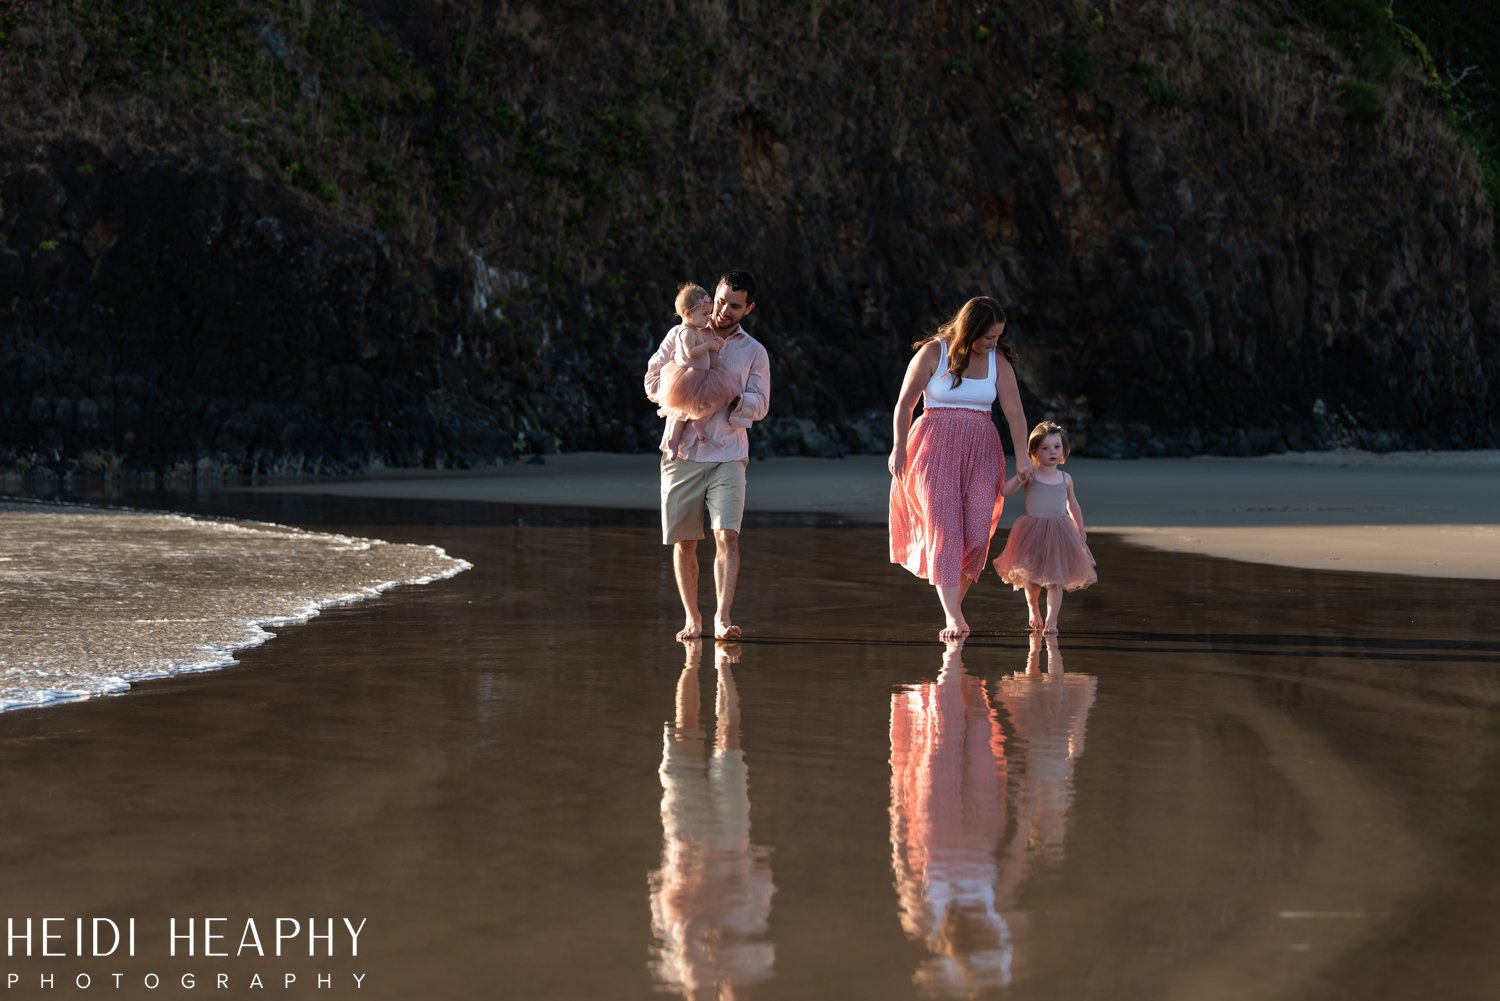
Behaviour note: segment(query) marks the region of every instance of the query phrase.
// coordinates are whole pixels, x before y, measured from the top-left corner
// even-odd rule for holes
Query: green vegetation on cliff
[[[1383,95],[1371,85],[1389,85],[1403,65],[1412,65],[1450,109],[1451,120],[1480,163],[1490,205],[1500,205],[1500,54],[1500,8],[1487,0],[1288,0],[1292,5],[1321,26],[1348,57],[1359,79],[1350,83],[1359,95],[1348,102],[1358,108],[1350,113],[1367,120],[1378,120],[1384,109]]]
[[[974,292],[999,294],[1011,311],[1029,413],[1066,419],[1093,454],[1244,453],[1335,445],[1487,444],[1496,442],[1495,162],[1494,17],[1473,0],[991,1],[975,4],[860,4],[845,0],[555,0],[116,0],[0,1],[0,326],[0,448],[27,461],[190,462],[291,470],[380,463],[475,464],[550,447],[648,449],[657,423],[640,390],[640,368],[670,321],[673,284],[748,265],[763,278],[754,330],[771,346],[777,400],[756,447],[827,454],[883,448],[888,408],[912,338]]]

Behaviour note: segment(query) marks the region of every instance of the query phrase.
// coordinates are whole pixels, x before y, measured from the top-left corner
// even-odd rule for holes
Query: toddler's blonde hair
[[[1063,454],[1059,464],[1065,463],[1070,454],[1071,448],[1070,441],[1067,431],[1060,425],[1051,421],[1042,421],[1033,427],[1028,440],[1028,454],[1034,457],[1036,452],[1046,437],[1054,434],[1059,436],[1062,444]]]
[[[678,315],[684,317],[704,299],[709,297],[708,291],[696,283],[686,282],[679,285],[675,301],[675,307]]]

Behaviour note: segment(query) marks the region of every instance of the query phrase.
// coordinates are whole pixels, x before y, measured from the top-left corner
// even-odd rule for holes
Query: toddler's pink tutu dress
[[[737,375],[723,366],[720,352],[710,351],[705,357],[696,359],[688,357],[679,338],[679,349],[660,371],[660,416],[685,420],[697,420],[707,417],[728,405],[742,391]]]
[[[1067,480],[1051,485],[1034,478],[1025,488],[1027,512],[1011,527],[1004,550],[992,563],[1000,577],[1019,591],[1031,585],[1077,590],[1096,582],[1095,560],[1067,510]]]

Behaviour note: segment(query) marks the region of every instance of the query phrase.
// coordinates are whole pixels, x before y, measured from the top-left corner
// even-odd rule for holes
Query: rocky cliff
[[[844,0],[517,1],[483,0],[0,2],[0,466],[203,467],[267,473],[351,470],[377,465],[475,466],[556,449],[648,450],[659,425],[639,386],[642,365],[670,323],[674,284],[748,266],[762,281],[753,329],[773,355],[774,415],[752,438],[761,451],[824,454],[885,448],[890,407],[913,339],[972,294],[993,293],[1009,306],[1029,417],[1056,416],[1075,428],[1089,455],[1238,454],[1326,447],[1470,447],[1499,445],[1500,340],[1491,210],[1435,88],[1408,69],[1376,89],[1288,2],[1055,2],[858,4]]]

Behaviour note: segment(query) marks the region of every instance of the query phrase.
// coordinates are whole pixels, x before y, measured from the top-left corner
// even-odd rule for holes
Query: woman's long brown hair
[[[971,356],[974,343],[994,326],[1006,322],[1006,315],[996,300],[988,296],[977,296],[968,301],[934,333],[916,342],[912,347],[919,348],[932,340],[944,340],[948,347],[948,372],[952,376],[954,389],[960,385]],[[1014,350],[1006,341],[1003,330],[997,348],[1013,365],[1017,360]]]

